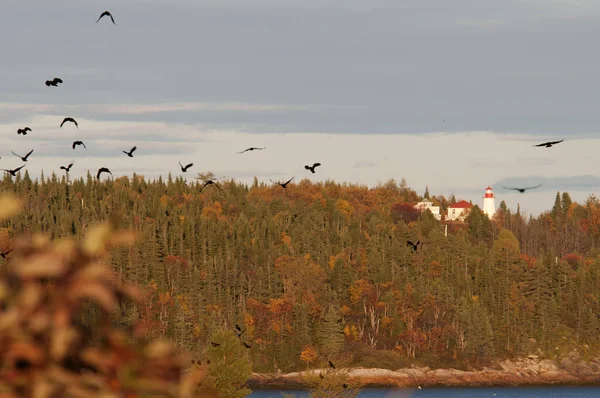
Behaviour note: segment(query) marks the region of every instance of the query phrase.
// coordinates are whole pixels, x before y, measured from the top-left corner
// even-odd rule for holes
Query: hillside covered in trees
[[[221,181],[222,190],[210,186],[203,189],[201,179],[190,183],[180,179],[145,181],[141,175],[100,182],[90,177],[68,182],[55,176],[33,181],[26,175],[1,181],[2,191],[16,193],[25,203],[24,212],[2,223],[1,251],[8,251],[8,236],[46,232],[54,238],[71,237],[81,240],[89,225],[110,218],[119,219],[120,227],[134,229],[140,238],[130,247],[111,248],[111,263],[124,280],[145,288],[152,294],[145,304],[123,308],[126,320],[149,324],[150,338],[167,337],[191,351],[199,360],[205,360],[212,333],[221,328],[232,329],[238,324],[255,372],[287,371],[322,366],[329,360],[351,366],[398,368],[413,363],[441,366],[448,364],[481,365],[500,358],[534,354],[552,359],[578,347],[589,355],[598,354],[600,279],[600,202],[592,195],[584,204],[572,203],[567,193],[558,193],[554,208],[534,219],[511,213],[503,203],[491,221],[475,206],[464,223],[449,224],[446,238],[443,225],[428,212],[420,214],[411,207],[421,198],[404,183],[389,182],[374,188],[329,182],[316,184],[306,180],[284,188],[256,183],[249,187],[232,181]],[[455,199],[430,196],[443,210]],[[423,243],[415,253],[406,243],[407,239]],[[10,253],[0,262],[11,261]]]

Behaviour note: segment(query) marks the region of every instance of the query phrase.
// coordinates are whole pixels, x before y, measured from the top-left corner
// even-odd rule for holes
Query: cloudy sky
[[[552,207],[556,191],[568,191],[580,202],[593,192],[599,195],[600,101],[600,52],[595,50],[600,31],[600,2],[593,0],[110,0],[102,2],[75,0],[24,0],[2,3],[0,82],[0,132],[3,136],[0,167],[13,168],[22,164],[10,151],[22,154],[36,148],[26,167],[32,175],[55,170],[74,159],[73,177],[107,165],[117,177],[135,172],[151,177],[181,174],[177,162],[194,162],[188,178],[203,170],[249,182],[255,176],[265,181],[292,177],[374,184],[404,177],[419,193],[428,185],[433,194],[456,195],[479,204],[485,187],[492,184],[499,199],[534,214]],[[526,186],[544,183],[538,191],[522,195],[503,190],[502,185]],[[565,138],[565,142],[551,149],[531,147],[537,142]],[[117,26],[106,19],[93,23],[105,8],[113,13]],[[302,167],[317,160],[323,164],[314,176]],[[46,87],[43,81],[59,76],[66,82],[58,87]],[[75,116],[80,126],[59,126],[64,116]],[[236,154],[248,146],[267,146],[266,151]],[[24,137],[16,135],[16,129],[29,125],[34,131]],[[69,147],[76,138],[85,142],[88,149]],[[138,145],[133,160],[120,152]]]

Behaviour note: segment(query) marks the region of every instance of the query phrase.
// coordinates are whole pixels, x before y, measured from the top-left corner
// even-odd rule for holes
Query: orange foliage
[[[304,362],[307,363],[311,363],[315,361],[318,357],[317,351],[316,350],[313,346],[309,345],[305,346],[300,355],[300,359]]]

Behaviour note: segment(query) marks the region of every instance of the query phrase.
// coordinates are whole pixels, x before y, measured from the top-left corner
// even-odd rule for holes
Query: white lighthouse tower
[[[492,218],[495,212],[495,198],[493,193],[493,189],[489,186],[485,189],[485,194],[483,198],[483,213],[487,215],[490,218]]]

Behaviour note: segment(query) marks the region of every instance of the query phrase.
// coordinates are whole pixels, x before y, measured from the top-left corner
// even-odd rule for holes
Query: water
[[[600,387],[592,387],[588,386],[580,387],[509,387],[471,388],[436,388],[410,389],[365,389],[360,392],[358,398],[378,398],[382,397],[391,398],[510,398],[600,398]],[[248,397],[255,398],[283,398],[283,392],[298,398],[309,396],[306,391],[294,390],[256,390]]]

